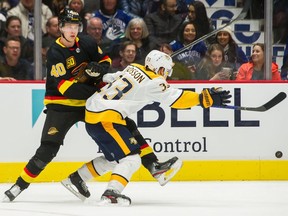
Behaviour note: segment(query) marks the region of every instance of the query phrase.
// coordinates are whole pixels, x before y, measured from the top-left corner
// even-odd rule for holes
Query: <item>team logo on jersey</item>
[[[114,40],[119,39],[124,37],[124,34],[126,25],[122,20],[118,19],[111,19],[111,21],[108,21],[107,24],[109,25],[106,32],[106,37],[111,40],[113,41]]]
[[[66,68],[68,69],[76,65],[76,61],[74,56],[72,56],[67,59],[66,60]]]
[[[130,139],[129,137],[130,144],[136,145],[137,144],[138,144],[137,140],[133,137],[131,137]]]
[[[48,134],[49,135],[54,135],[59,132],[57,129],[58,128],[52,127],[50,129],[49,127]]]
[[[74,76],[78,75],[79,73],[80,75],[83,74],[84,71],[87,65],[87,62],[84,62],[82,63],[74,69],[72,70],[71,74]]]

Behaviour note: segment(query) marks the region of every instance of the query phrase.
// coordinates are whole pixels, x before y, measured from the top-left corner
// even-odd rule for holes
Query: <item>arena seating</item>
[[[236,43],[241,47],[248,57],[251,57],[252,45],[256,43],[264,43],[264,20],[259,19],[259,20],[255,19],[253,20],[247,19],[243,19],[235,22],[230,26],[233,32],[233,37]],[[207,9],[207,14],[211,19],[214,25],[217,29],[221,25],[225,23],[229,22],[237,17],[241,12],[243,8],[237,7],[237,0],[228,0],[230,1],[222,0],[213,1],[205,0],[207,1],[202,1],[205,5]],[[285,44],[274,44],[272,51],[273,59],[281,68],[283,61],[283,53],[284,55]]]

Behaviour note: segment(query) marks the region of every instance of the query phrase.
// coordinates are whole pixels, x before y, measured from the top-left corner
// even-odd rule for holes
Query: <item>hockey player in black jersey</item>
[[[72,10],[66,9],[59,15],[59,26],[61,35],[50,47],[47,54],[47,69],[46,90],[44,102],[46,106],[46,119],[43,127],[40,145],[21,173],[16,182],[9,190],[5,191],[4,201],[12,201],[25,189],[29,186],[53,159],[57,154],[69,129],[76,123],[80,121],[84,121],[85,113],[85,102],[95,91],[99,90],[99,85],[103,76],[108,70],[111,64],[111,60],[108,55],[104,54],[95,41],[90,36],[84,35],[78,35],[82,27],[81,20],[79,14]],[[167,177],[164,176],[166,171],[170,170],[173,165],[178,164],[177,170],[180,169],[181,162],[175,157],[163,163],[159,163],[152,149],[146,144],[144,139],[137,129],[136,125],[132,120],[128,120],[127,125],[143,149],[142,162],[154,177],[158,179],[161,185],[165,184],[175,173]],[[69,176],[70,182],[84,193],[85,197],[89,197],[90,193],[78,173],[76,172]]]

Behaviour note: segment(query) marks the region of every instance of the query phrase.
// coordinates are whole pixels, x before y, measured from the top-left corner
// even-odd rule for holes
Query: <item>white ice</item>
[[[128,207],[105,207],[96,205],[107,184],[106,182],[88,182],[89,189],[92,194],[90,198],[83,202],[79,200],[59,183],[37,183],[31,184],[29,188],[21,193],[13,202],[9,203],[0,202],[0,216],[101,216],[105,215],[112,216],[197,216],[288,216],[288,181],[239,181],[235,182],[229,181],[193,181],[189,182],[169,182],[166,186],[162,187],[156,182],[130,182],[123,193],[132,199],[132,204]],[[5,190],[9,189],[12,184],[0,184],[0,195],[3,196]]]

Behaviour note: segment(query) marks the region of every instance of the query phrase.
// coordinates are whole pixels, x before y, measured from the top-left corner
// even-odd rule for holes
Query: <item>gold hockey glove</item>
[[[212,106],[225,106],[231,102],[229,99],[233,96],[230,95],[230,91],[222,90],[222,88],[221,87],[215,88],[214,87],[210,89],[203,89],[203,90],[199,96],[200,104],[203,108],[208,108]]]

